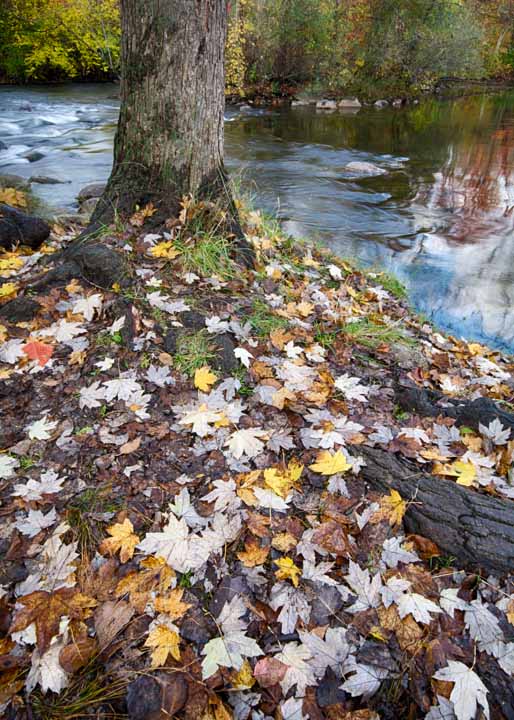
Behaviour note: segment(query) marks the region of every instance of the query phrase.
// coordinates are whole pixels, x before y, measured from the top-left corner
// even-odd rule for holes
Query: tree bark
[[[371,488],[381,492],[388,492],[392,489],[396,489],[409,504],[403,521],[408,532],[419,534],[435,542],[445,554],[455,557],[462,566],[499,574],[512,572],[514,567],[514,503],[507,499],[503,500],[462,487],[451,481],[424,473],[414,464],[396,457],[391,453],[361,445],[355,448],[356,452],[364,457],[366,464],[361,473]]]
[[[176,215],[182,197],[191,194],[199,199],[222,200],[232,219],[236,236],[240,230],[223,163],[224,63],[224,53],[227,18],[226,0],[121,0],[122,53],[121,107],[114,147],[114,164],[105,192],[92,217],[92,225],[110,222],[116,213],[130,215],[139,206],[152,202],[162,219]]]

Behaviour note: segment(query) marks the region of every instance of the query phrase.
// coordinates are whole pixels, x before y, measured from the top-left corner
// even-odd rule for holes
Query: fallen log
[[[421,535],[435,542],[443,553],[455,557],[460,566],[498,575],[514,572],[514,502],[479,493],[442,478],[432,476],[421,471],[417,465],[385,451],[363,446],[354,449],[365,458],[366,465],[360,472],[372,489],[386,493],[395,488],[409,504],[404,519],[407,532]]]
[[[402,409],[408,412],[414,412],[424,416],[435,417],[442,415],[454,418],[458,426],[466,426],[477,430],[480,423],[486,426],[497,418],[504,427],[514,429],[514,414],[506,412],[496,403],[488,398],[480,398],[470,401],[452,398],[438,393],[414,386],[399,386],[395,393],[396,400]]]

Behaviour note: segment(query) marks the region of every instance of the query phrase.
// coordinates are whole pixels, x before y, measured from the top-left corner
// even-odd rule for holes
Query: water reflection
[[[311,109],[242,112],[227,110],[226,138],[228,165],[233,172],[243,172],[245,184],[254,188],[257,203],[279,214],[290,233],[319,238],[342,255],[355,257],[367,264],[390,267],[408,284],[414,304],[441,325],[454,332],[514,349],[514,188],[514,92],[449,101],[429,101],[403,110],[362,110],[356,114],[320,114]],[[110,86],[68,86],[57,88],[17,89],[0,87],[0,137],[9,149],[0,152],[0,172],[57,176],[68,184],[56,186],[36,186],[41,195],[54,204],[70,205],[83,184],[107,177],[111,166],[112,140],[118,108]],[[28,150],[39,149],[45,157],[32,164],[20,156]],[[367,162],[386,173],[370,172]],[[31,111],[20,109],[25,101],[31,102]]]

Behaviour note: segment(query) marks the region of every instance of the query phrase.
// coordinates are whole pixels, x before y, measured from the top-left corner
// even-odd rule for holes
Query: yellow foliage
[[[194,386],[203,392],[209,392],[212,385],[217,381],[217,376],[212,372],[208,366],[203,366],[195,371],[194,380]]]
[[[288,557],[284,557],[274,561],[274,563],[279,569],[275,573],[277,580],[284,580],[289,579],[296,588],[299,584],[299,578],[301,574],[301,571],[299,567],[295,565],[294,561]]]
[[[5,188],[0,188],[0,203],[4,203],[13,206],[23,208],[27,207],[27,201],[25,193],[21,191],[10,187]]]
[[[179,647],[180,639],[178,634],[166,625],[162,624],[155,627],[150,633],[144,644],[147,647],[152,648],[151,661],[152,668],[156,668],[164,665],[169,655],[179,662],[180,658],[180,651]]]

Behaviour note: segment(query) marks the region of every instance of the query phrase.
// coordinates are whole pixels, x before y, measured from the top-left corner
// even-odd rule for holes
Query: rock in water
[[[25,245],[33,249],[38,247],[50,236],[50,227],[42,218],[31,216],[15,208],[5,204],[0,204],[0,247],[7,249],[12,249],[18,245]]]
[[[336,101],[332,100],[325,99],[318,101],[316,104],[316,109],[321,110],[332,111],[337,109],[337,105]]]
[[[387,173],[387,171],[370,162],[362,161],[352,161],[346,165],[346,170],[350,171],[350,172],[365,176],[375,176],[382,175]]]
[[[85,201],[93,198],[97,199],[101,197],[103,193],[107,183],[90,183],[81,189],[77,197],[79,203],[83,203]]]
[[[340,109],[349,108],[353,108],[357,109],[361,107],[362,106],[360,102],[357,98],[344,98],[339,101],[338,106]]]

